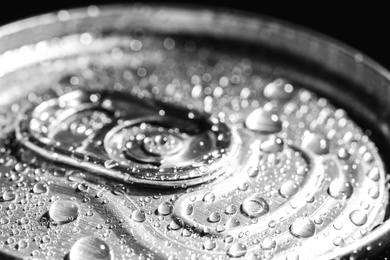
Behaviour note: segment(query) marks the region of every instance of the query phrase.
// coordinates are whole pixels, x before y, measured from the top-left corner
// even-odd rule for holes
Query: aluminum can
[[[63,11],[23,20],[0,28],[0,251],[1,259],[260,259],[354,259],[374,256],[385,249],[389,239],[387,155],[389,151],[390,76],[386,70],[358,51],[312,32],[267,18],[238,13],[207,9],[133,5],[116,5]]]

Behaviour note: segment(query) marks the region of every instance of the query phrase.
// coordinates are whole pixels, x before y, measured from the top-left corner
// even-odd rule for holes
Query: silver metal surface
[[[92,7],[33,18],[0,28],[0,230],[0,253],[3,258],[48,259],[322,259],[367,257],[380,251],[388,242],[388,193],[385,156],[390,138],[388,129],[389,75],[386,71],[359,53],[334,42],[274,21],[243,15],[204,10],[137,6]]]

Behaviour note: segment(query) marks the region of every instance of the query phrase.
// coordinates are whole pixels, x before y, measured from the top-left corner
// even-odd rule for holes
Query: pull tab
[[[105,176],[132,183],[170,187],[183,185],[188,186],[206,182],[224,173],[229,164],[238,159],[236,155],[238,147],[237,142],[238,135],[233,135],[227,126],[216,119],[193,111],[152,99],[141,99],[127,94],[115,92],[105,92],[94,93],[81,90],[77,90],[62,96],[44,102],[26,113],[24,117],[19,120],[16,132],[17,139],[27,148],[50,160],[71,165]]]

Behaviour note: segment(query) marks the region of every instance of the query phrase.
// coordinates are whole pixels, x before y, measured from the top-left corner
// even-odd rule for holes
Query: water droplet
[[[11,220],[7,217],[2,217],[0,220],[0,224],[5,225],[9,223],[10,221]]]
[[[227,253],[229,256],[234,257],[241,257],[245,255],[247,251],[247,246],[241,243],[235,243],[233,244],[232,244]]]
[[[283,197],[285,198],[289,198],[297,193],[298,189],[299,189],[298,185],[296,185],[294,181],[289,180],[289,181],[284,182],[281,186],[279,190],[279,194]]]
[[[293,95],[293,90],[294,90],[292,85],[285,82],[285,81],[281,79],[277,79],[272,82],[266,85],[266,86],[263,91],[263,96],[269,100],[285,101],[291,99]]]
[[[132,212],[131,217],[132,220],[138,222],[144,222],[145,220],[145,214],[144,212],[139,210],[136,210]]]
[[[367,177],[374,181],[378,181],[380,178],[380,173],[378,168],[376,167],[372,168],[367,174]]]
[[[28,241],[26,239],[22,239],[20,240],[19,240],[18,244],[18,248],[19,250],[27,248],[29,245]]]
[[[237,211],[237,210],[236,206],[232,205],[230,205],[225,209],[225,213],[229,215],[235,214]]]
[[[78,204],[72,201],[66,200],[57,200],[50,206],[49,213],[50,218],[55,222],[59,224],[63,224],[71,222],[75,220],[76,220],[80,213],[80,209]]]
[[[252,167],[254,166],[250,167],[249,167],[247,171],[248,175],[248,176],[252,178],[257,176],[259,172],[259,171],[257,167]]]
[[[251,218],[255,218],[265,214],[269,212],[269,206],[267,202],[258,194],[256,194],[244,200],[244,201],[241,206],[241,211],[242,209],[243,214]]]
[[[209,192],[205,194],[203,198],[203,201],[206,202],[210,203],[215,201],[215,194],[211,192]]]
[[[172,230],[177,230],[181,229],[184,225],[184,223],[182,219],[176,218],[174,220],[173,218],[169,225],[169,228]]]
[[[214,212],[212,213],[211,213],[207,220],[212,223],[215,223],[220,221],[221,217],[219,213],[218,212]]]
[[[239,220],[235,218],[231,218],[229,219],[228,219],[225,225],[227,229],[231,228],[238,227],[240,224]]]
[[[157,210],[159,214],[164,215],[168,215],[172,213],[173,211],[173,205],[169,202],[164,202],[159,205]]]
[[[109,260],[113,258],[113,254],[110,248],[104,241],[100,239],[95,237],[90,236],[88,237],[84,237],[78,240],[72,247],[69,254],[69,260]]]
[[[193,213],[194,209],[192,204],[187,204],[186,206],[186,210],[185,211],[187,215],[191,215]]]
[[[364,225],[367,221],[367,215],[364,211],[360,210],[355,210],[350,213],[349,217],[352,223],[356,225],[356,226],[360,226]]]
[[[344,239],[341,237],[337,237],[333,240],[333,244],[336,246],[340,246],[344,244]]]
[[[245,126],[249,129],[253,131],[264,133],[273,133],[280,132],[282,128],[282,125],[277,115],[270,113],[266,111],[262,108],[258,108],[250,113],[245,122]]]
[[[268,153],[275,153],[283,151],[284,145],[284,143],[282,139],[273,135],[272,135],[268,137],[268,139],[261,143],[260,148],[261,151]]]
[[[192,230],[188,229],[183,229],[182,234],[183,237],[190,237],[192,234]]]
[[[303,149],[312,151],[314,153],[320,155],[329,153],[329,143],[326,138],[316,133],[309,133],[304,135],[301,146]]]
[[[85,183],[82,183],[78,184],[77,188],[79,191],[84,192],[88,190],[88,185]]]
[[[350,156],[350,155],[346,149],[344,148],[340,148],[338,151],[338,157],[341,159],[347,160]]]
[[[276,224],[276,221],[275,220],[271,220],[268,224],[268,227],[271,228],[275,228]]]
[[[269,237],[267,237],[262,241],[261,246],[261,247],[263,250],[267,250],[274,249],[276,246],[276,241],[273,239]]]
[[[375,187],[371,187],[368,192],[368,194],[371,198],[376,199],[378,198],[380,193],[379,194],[379,190],[378,187],[374,186]]]
[[[37,194],[39,194],[46,193],[48,190],[49,189],[46,183],[40,182],[36,183],[33,187],[33,192]]]
[[[339,199],[343,198],[344,197],[349,198],[352,196],[353,190],[351,183],[350,183],[338,178],[336,178],[330,183],[328,191],[329,195],[334,198]]]
[[[16,194],[13,190],[9,190],[9,189],[5,191],[4,190],[2,197],[4,201],[10,201],[15,199],[16,198]]]
[[[204,249],[208,250],[212,250],[212,249],[216,248],[216,242],[213,240],[212,240],[209,239],[205,241],[203,245]]]
[[[307,238],[313,236],[315,233],[315,225],[313,221],[308,218],[304,217],[300,217],[300,218],[295,219],[291,226],[290,227],[290,231],[293,236],[300,238]]]

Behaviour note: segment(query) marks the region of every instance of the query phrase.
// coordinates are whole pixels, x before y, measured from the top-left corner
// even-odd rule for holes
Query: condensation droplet
[[[228,219],[225,225],[227,229],[236,227],[240,226],[240,221],[238,219],[234,218],[229,218],[231,219]]]
[[[230,205],[225,209],[225,213],[229,215],[232,215],[236,213],[237,211],[237,210],[236,206],[232,205]]]
[[[75,220],[76,220],[80,213],[80,208],[78,204],[72,201],[66,200],[57,200],[50,206],[49,213],[50,218],[55,222],[59,224],[63,224],[71,222]]]
[[[333,240],[333,244],[336,246],[340,246],[344,244],[344,239],[341,237],[337,237]]]
[[[187,204],[185,208],[185,211],[187,215],[191,215],[193,213],[194,209],[192,204]]]
[[[204,249],[209,250],[214,250],[212,249],[216,248],[216,242],[213,240],[208,239],[208,240],[205,241],[203,245]]]
[[[33,192],[37,194],[40,194],[48,192],[48,188],[49,189],[46,183],[40,182],[36,183],[33,187]]]
[[[252,178],[258,176],[259,171],[257,167],[249,167],[247,171],[248,175],[248,176]]]
[[[210,203],[215,201],[215,194],[211,192],[209,192],[205,194],[203,198],[203,201],[206,202]]]
[[[315,225],[313,221],[308,218],[304,217],[300,217],[300,218],[295,219],[291,226],[290,227],[290,231],[293,236],[300,238],[307,238],[313,236],[315,233]]]
[[[178,218],[175,218],[174,220],[173,218],[169,225],[169,228],[172,230],[178,230],[182,228],[184,224],[183,220]]]
[[[298,189],[299,189],[298,185],[294,182],[290,180],[285,182],[281,185],[281,186],[279,190],[279,194],[283,197],[285,198],[289,198],[297,193]]]
[[[376,167],[372,168],[367,174],[367,177],[374,181],[378,181],[380,178],[380,173],[378,168]]]
[[[267,237],[262,241],[261,246],[261,247],[263,250],[267,250],[274,249],[276,246],[276,241],[273,239],[269,237]]]
[[[255,218],[265,214],[269,212],[269,206],[267,202],[260,195],[256,194],[244,200],[244,201],[241,206],[241,211],[242,209],[243,214],[251,218]]]
[[[10,189],[6,190],[3,193],[2,197],[4,201],[10,201],[15,199],[16,197],[16,193],[12,190],[8,190]]]
[[[273,135],[272,134],[269,138],[260,144],[260,150],[267,153],[275,153],[283,151],[284,145],[284,143],[282,139]]]
[[[364,225],[367,221],[367,215],[364,211],[360,210],[355,210],[350,213],[349,217],[352,223],[356,225],[356,226],[360,226]]]
[[[227,253],[229,256],[234,257],[241,257],[245,255],[247,251],[247,248],[245,244],[241,243],[235,243],[231,245]]]
[[[316,154],[321,155],[329,153],[329,143],[326,138],[316,133],[309,133],[304,135],[301,146],[303,149],[308,150]]]
[[[221,217],[219,213],[218,212],[214,212],[212,213],[211,213],[207,220],[212,223],[215,223],[220,221]]]
[[[342,179],[336,178],[330,183],[328,191],[329,195],[334,198],[339,199],[343,198],[344,197],[349,198],[352,196],[353,192],[353,188],[351,184],[352,183],[347,182]]]
[[[173,211],[173,205],[169,202],[164,202],[160,204],[157,209],[158,213],[162,215],[168,215],[172,213]]]
[[[76,243],[72,247],[69,254],[69,260],[108,260],[113,259],[113,254],[110,248],[104,241],[100,239],[95,237],[90,236],[88,237],[84,237],[76,241]]]
[[[245,122],[245,126],[249,129],[256,132],[267,133],[273,133],[280,132],[282,128],[282,124],[280,121],[278,116],[274,114],[270,113],[266,111],[262,108],[258,108],[250,113],[247,118]]]
[[[285,81],[281,79],[277,79],[272,82],[266,85],[263,91],[263,96],[269,100],[286,101],[292,98],[293,94],[293,90],[294,90],[292,85],[285,82]]]
[[[138,222],[144,222],[145,220],[145,214],[144,212],[139,210],[136,210],[132,212],[131,217],[132,220]]]

